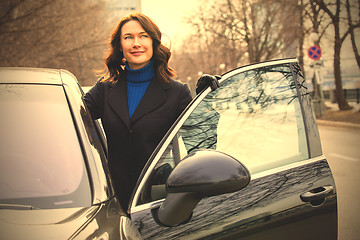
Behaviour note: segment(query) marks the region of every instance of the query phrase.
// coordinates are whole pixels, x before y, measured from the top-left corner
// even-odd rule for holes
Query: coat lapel
[[[127,92],[126,89],[126,80],[124,79],[120,79],[111,90],[108,95],[108,103],[111,107],[125,124],[129,128],[131,127],[128,110]]]
[[[171,86],[170,85],[169,83],[163,83],[156,79],[156,78],[151,81],[151,82],[143,97],[135,111],[131,119],[131,122],[135,122],[143,116],[150,112],[159,107],[164,103],[166,99],[166,96],[164,90],[165,89]]]

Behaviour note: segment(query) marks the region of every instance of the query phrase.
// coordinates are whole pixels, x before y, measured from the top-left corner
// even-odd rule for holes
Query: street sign
[[[308,50],[308,55],[311,59],[315,60],[319,60],[321,56],[321,50],[319,46],[315,45],[311,46]]]

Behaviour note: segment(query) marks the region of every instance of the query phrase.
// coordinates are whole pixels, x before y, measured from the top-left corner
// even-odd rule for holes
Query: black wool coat
[[[96,85],[85,95],[84,99],[88,109],[93,119],[101,118],[107,140],[108,148],[108,163],[111,176],[114,181],[115,192],[119,196],[121,204],[126,211],[130,197],[138,177],[146,162],[171,125],[186,107],[192,99],[188,86],[180,82],[172,80],[168,83],[162,82],[155,77],[151,82],[131,119],[129,117],[128,108],[126,78],[122,77],[116,83],[104,82],[98,81]]]

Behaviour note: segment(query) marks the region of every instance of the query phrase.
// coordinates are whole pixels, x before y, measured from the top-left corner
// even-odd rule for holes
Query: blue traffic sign
[[[319,46],[315,45],[311,46],[308,50],[308,55],[311,59],[315,60],[319,60],[321,56],[321,50]]]

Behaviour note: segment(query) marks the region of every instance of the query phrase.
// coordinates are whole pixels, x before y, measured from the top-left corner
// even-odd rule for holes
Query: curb
[[[318,125],[325,126],[341,127],[357,129],[360,129],[360,124],[346,122],[332,121],[318,119],[316,120],[318,124]]]

